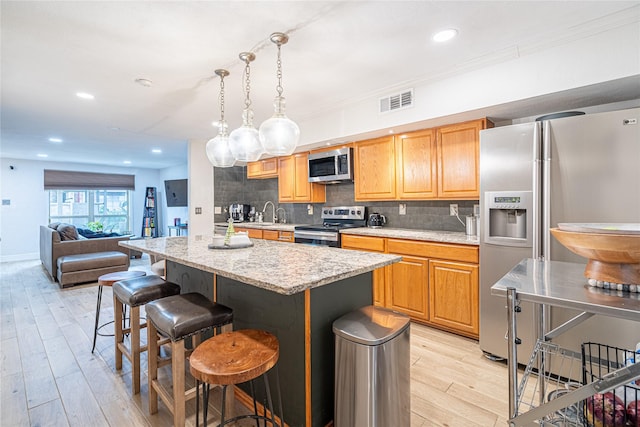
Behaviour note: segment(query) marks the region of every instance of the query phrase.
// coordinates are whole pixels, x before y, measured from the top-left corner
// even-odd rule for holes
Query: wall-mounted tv
[[[180,179],[178,180],[165,180],[165,193],[166,197],[167,207],[184,207],[188,206],[188,179]]]

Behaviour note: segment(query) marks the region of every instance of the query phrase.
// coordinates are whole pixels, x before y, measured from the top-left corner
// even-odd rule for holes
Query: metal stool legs
[[[102,334],[98,331],[103,327],[109,324],[113,323],[113,321],[107,322],[99,326],[99,320],[101,308],[101,302],[103,289],[103,285],[98,285],[98,292],[96,308],[95,320],[93,340],[92,348],[91,352],[94,353],[96,345],[98,335],[103,336],[114,336],[114,334]],[[123,311],[123,316],[122,321],[125,322],[126,320],[126,306]],[[123,322],[123,327],[127,327],[126,326]]]
[[[254,380],[249,380],[254,406],[254,414],[241,415],[225,420],[226,396],[227,387],[234,385],[222,385],[221,419],[218,427],[222,427],[226,425],[245,418],[252,418],[256,420],[256,426],[259,427],[259,421],[263,420],[264,426],[266,427],[268,421],[274,426],[284,427],[284,420],[278,369],[277,365],[274,367],[276,376],[276,392],[278,399],[280,424],[276,423],[275,415],[267,371],[262,376],[265,388],[266,401],[266,405],[263,405],[263,415],[259,415],[257,406],[256,395],[254,387]],[[199,427],[199,415],[200,387],[202,384],[202,400],[203,406],[202,410],[203,416],[203,426],[207,427],[208,410],[208,406],[210,390],[210,384],[196,380],[196,427]],[[267,413],[267,407],[270,415]]]

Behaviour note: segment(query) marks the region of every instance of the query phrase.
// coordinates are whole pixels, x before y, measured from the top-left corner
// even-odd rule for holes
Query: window
[[[65,222],[81,228],[89,228],[89,223],[96,222],[102,224],[103,232],[115,232],[125,234],[130,233],[130,220],[129,201],[131,197],[131,192],[127,190],[49,190],[49,216],[50,222]]]

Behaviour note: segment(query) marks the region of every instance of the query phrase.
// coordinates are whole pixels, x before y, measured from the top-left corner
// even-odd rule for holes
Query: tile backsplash
[[[308,224],[321,223],[320,213],[322,206],[363,205],[367,208],[367,214],[376,212],[385,215],[387,222],[386,227],[453,231],[464,231],[465,227],[456,217],[449,215],[449,205],[453,203],[458,204],[460,219],[464,222],[465,216],[473,214],[473,205],[480,202],[466,200],[426,201],[354,202],[354,183],[346,183],[327,185],[326,203],[313,204],[313,215],[308,215],[306,203],[278,203],[277,178],[265,179],[246,179],[246,167],[238,166],[230,168],[214,168],[214,205],[222,207],[224,213],[215,215],[214,222],[224,222],[228,217],[228,205],[236,203],[245,203],[255,207],[257,211],[261,211],[267,201],[272,201],[278,207],[285,208],[287,223]],[[399,203],[406,203],[406,215],[399,215]],[[271,206],[267,210],[267,222],[271,217]]]

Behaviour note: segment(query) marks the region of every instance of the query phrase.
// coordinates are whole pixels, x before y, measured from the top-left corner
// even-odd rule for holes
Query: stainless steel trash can
[[[409,316],[387,309],[371,306],[367,306],[345,315],[334,321],[333,326],[335,337],[335,380],[334,421],[335,427],[371,427],[410,426],[410,349]]]

